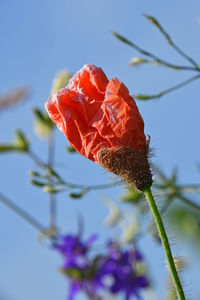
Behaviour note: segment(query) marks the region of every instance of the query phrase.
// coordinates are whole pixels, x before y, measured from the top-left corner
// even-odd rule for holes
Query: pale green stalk
[[[167,235],[163,224],[162,219],[156,204],[150,188],[146,188],[144,191],[146,198],[148,202],[154,218],[155,222],[157,226],[158,230],[162,243],[165,253],[167,261],[171,275],[174,286],[176,290],[177,296],[179,300],[185,300],[185,296],[183,290],[176,267],[174,261],[170,247]]]

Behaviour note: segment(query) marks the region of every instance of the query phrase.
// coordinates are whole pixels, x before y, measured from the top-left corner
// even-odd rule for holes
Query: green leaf
[[[159,94],[147,95],[149,94],[136,94],[132,96],[136,99],[143,100],[148,100],[152,99],[159,98]]]
[[[59,183],[64,183],[64,182],[57,172],[53,170],[53,169],[48,167],[47,170],[49,174],[50,175],[54,177],[59,180]]]
[[[128,188],[127,191],[127,193],[121,197],[121,201],[125,202],[138,203],[142,198],[143,200],[143,193],[136,190],[132,188]]]
[[[69,195],[71,198],[78,199],[82,198],[88,191],[89,189],[86,187],[84,187],[80,193],[70,193]]]
[[[35,171],[30,170],[29,172],[28,172],[30,176],[37,177],[42,177],[40,173]]]
[[[40,110],[37,108],[33,108],[33,113],[36,118],[41,121],[44,121],[44,115],[41,110]]]
[[[84,195],[84,193],[82,192],[80,193],[70,193],[69,196],[74,199],[79,199],[83,197]]]
[[[49,127],[53,128],[55,125],[50,118],[47,112],[44,112],[43,116],[44,120]]]
[[[199,65],[189,56],[174,43],[169,35],[161,25],[158,21],[157,19],[152,16],[148,15],[144,15],[150,22],[154,24],[157,28],[163,35],[171,47],[173,47],[175,51],[176,51],[183,57],[188,61],[194,66],[196,70],[199,70]]]
[[[129,65],[132,67],[139,66],[145,64],[150,64],[154,66],[163,66],[167,67],[166,66],[165,64],[164,66],[161,60],[155,60],[157,59],[151,60],[140,57],[136,57],[132,58],[129,62]],[[175,70],[179,70],[180,68],[180,67],[173,65],[175,66],[170,65],[170,68]]]
[[[41,138],[43,138],[48,137],[54,127],[54,123],[51,120],[46,112],[42,112],[41,110],[37,108],[33,108],[33,112],[35,119],[34,125],[35,133]]]
[[[45,184],[43,188],[43,191],[50,194],[54,194],[58,193],[58,190],[51,185],[49,185]]]
[[[65,269],[66,268],[60,268],[60,272],[70,278],[76,280],[82,280],[84,279],[84,275],[83,270],[73,268],[69,268]]]
[[[28,173],[30,174],[28,175],[35,177],[45,179],[49,179],[49,175],[44,173],[40,173],[35,171],[30,170]]]
[[[16,150],[18,151],[27,152],[29,149],[29,143],[27,139],[23,133],[21,132],[23,131],[17,130],[16,132],[16,136],[14,145]]]
[[[150,57],[160,62],[162,61],[158,58],[158,57],[151,53],[141,48],[123,36],[117,33],[112,31],[111,33],[119,40],[124,43],[130,46],[138,51],[143,55]]]
[[[46,183],[32,179],[31,181],[30,179],[30,183],[34,185],[39,187],[43,187],[46,186]]]
[[[59,72],[58,73],[55,77],[53,81],[52,90],[51,88],[51,93],[57,92],[59,90],[67,85],[69,81],[73,74],[68,70],[63,70]]]
[[[133,43],[123,36],[113,31],[111,31],[111,34],[124,43],[128,44],[129,46],[133,46]]]
[[[158,30],[163,34],[169,44],[172,45],[173,43],[170,36],[169,35],[163,28],[156,18],[155,18],[152,16],[144,14],[145,18],[147,18],[151,23],[155,25]]]
[[[15,136],[15,140],[13,144],[0,144],[0,152],[16,151],[23,152],[27,152],[29,148],[29,144],[27,139],[24,135],[20,130],[17,130]]]
[[[120,200],[127,203],[134,205],[137,209],[139,213],[144,214],[147,212],[147,208],[146,204],[144,200],[144,195],[143,193],[132,188],[127,187],[127,192],[126,194],[122,196]]]
[[[112,32],[112,33],[116,38],[130,46],[136,50],[143,55],[151,58],[152,60],[148,62],[150,63],[158,65],[162,65],[162,66],[170,68],[174,70],[184,70],[188,69],[188,66],[179,66],[164,60],[156,55],[144,49],[127,39],[121,35],[115,32]],[[195,69],[199,71],[200,69],[196,63],[189,57],[185,54],[173,43],[171,46],[177,51],[194,65],[195,65]],[[154,96],[150,98],[153,99],[151,98],[156,98],[159,96]],[[190,66],[189,69],[191,69]]]
[[[69,153],[76,153],[76,151],[72,146],[68,146],[67,148],[66,146],[66,151]]]
[[[147,59],[139,57],[135,57],[133,58],[129,61],[129,65],[133,67],[134,66],[139,66],[143,64],[145,64],[151,62]]]
[[[45,184],[43,188],[43,191],[50,194],[55,194],[63,191],[66,190],[66,186],[64,185],[55,185],[57,186],[50,184]]]

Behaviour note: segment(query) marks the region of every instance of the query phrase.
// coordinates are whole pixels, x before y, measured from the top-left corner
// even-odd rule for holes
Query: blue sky
[[[13,139],[15,128],[21,128],[28,136],[34,150],[44,158],[46,157],[46,144],[34,135],[31,108],[37,106],[42,108],[49,94],[53,78],[57,71],[66,68],[76,73],[85,63],[92,63],[103,68],[108,78],[118,77],[126,84],[131,93],[156,93],[193,75],[188,72],[176,72],[162,68],[147,66],[132,69],[128,65],[128,61],[139,53],[118,41],[110,34],[111,30],[117,31],[144,48],[153,51],[158,55],[173,62],[182,64],[186,62],[170,48],[156,29],[142,17],[144,13],[157,17],[176,42],[196,60],[200,61],[199,43],[200,27],[198,20],[200,13],[200,5],[198,0],[189,1],[183,0],[172,1],[146,0],[125,1],[113,0],[106,1],[78,0],[71,1],[63,0],[33,0],[0,0],[1,17],[0,22],[0,64],[1,68],[0,93],[2,94],[17,86],[26,85],[30,88],[31,94],[27,102],[0,115],[0,141],[9,141]],[[66,299],[66,280],[55,271],[61,262],[56,254],[49,250],[46,244],[39,244],[37,240],[37,232],[0,204],[0,237],[1,241],[0,276],[0,291],[4,296],[0,296],[0,300]],[[136,102],[145,121],[145,133],[151,135],[152,146],[155,150],[155,164],[169,174],[176,165],[179,169],[180,183],[198,183],[199,175],[196,164],[199,160],[200,143],[199,138],[199,81],[160,99],[147,102]],[[1,186],[0,190],[46,224],[48,220],[48,197],[28,183],[27,171],[36,168],[28,157],[11,155],[0,155],[1,173]],[[109,190],[91,193],[81,201],[71,201],[65,193],[58,198],[59,226],[65,231],[76,231],[76,216],[80,212],[84,215],[86,236],[95,231],[104,239],[110,234],[102,224],[107,214],[107,210],[100,199],[107,197],[116,200],[124,191],[120,188]],[[98,166],[79,155],[74,156],[66,155],[65,148],[67,141],[58,130],[56,136],[56,162],[59,170],[66,179],[75,182],[95,184],[108,182],[111,177]],[[154,282],[157,287],[158,299],[162,300],[165,274],[164,255],[161,249],[147,238],[140,245],[144,252],[153,274]],[[198,266],[193,263],[184,279],[194,300],[198,300],[199,289],[197,277]],[[187,255],[192,262],[191,253],[187,248],[179,247],[178,237],[174,250],[177,254]]]

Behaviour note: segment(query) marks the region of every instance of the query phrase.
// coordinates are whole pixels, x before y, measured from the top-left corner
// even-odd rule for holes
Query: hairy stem
[[[162,243],[165,253],[168,264],[171,274],[171,275],[177,295],[179,300],[185,300],[185,296],[183,290],[179,277],[178,273],[176,269],[174,261],[170,247],[167,235],[163,224],[162,219],[156,204],[150,188],[147,188],[144,192],[147,200],[149,204],[151,210],[156,224],[158,229],[158,230]]]

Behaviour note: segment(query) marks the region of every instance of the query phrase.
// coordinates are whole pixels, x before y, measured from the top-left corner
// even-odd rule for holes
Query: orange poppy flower
[[[144,123],[133,98],[129,94],[129,92],[125,85],[118,79],[114,78],[109,81],[101,68],[99,68],[91,64],[87,64],[79,71],[74,75],[67,86],[51,96],[46,103],[46,108],[52,121],[56,123],[58,127],[67,138],[70,143],[79,153],[93,161],[98,163],[97,154],[99,150],[111,148],[117,146],[125,146],[135,150],[146,150],[146,139],[144,133]]]

